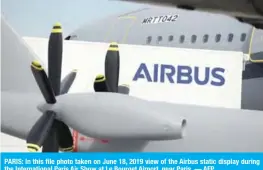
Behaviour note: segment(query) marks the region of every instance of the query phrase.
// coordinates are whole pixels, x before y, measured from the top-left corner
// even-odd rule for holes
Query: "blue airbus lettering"
[[[137,81],[141,79],[145,79],[149,82],[153,82],[157,83],[158,82],[163,83],[168,82],[172,84],[176,83],[179,84],[190,84],[194,83],[198,85],[207,85],[209,84],[213,86],[222,86],[225,84],[225,80],[224,76],[225,70],[224,68],[216,67],[206,67],[202,68],[197,66],[177,65],[177,66],[166,64],[155,64],[153,65],[153,69],[148,69],[146,63],[141,63],[135,74],[133,78],[133,81]]]

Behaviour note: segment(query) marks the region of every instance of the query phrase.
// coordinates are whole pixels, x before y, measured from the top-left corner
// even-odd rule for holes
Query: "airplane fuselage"
[[[248,62],[244,68],[242,87],[242,109],[263,110],[260,102],[263,98],[263,94],[259,93],[261,91],[263,72],[262,66],[263,58],[263,30],[256,29],[247,24],[241,23],[234,19],[228,16],[203,12],[191,11],[187,11],[176,8],[162,7],[150,7],[129,12],[121,15],[117,15],[82,27],[71,33],[66,39],[79,41],[102,42],[108,43],[114,41],[124,44],[139,45],[143,45],[157,47],[169,47],[191,49],[219,50],[224,51],[239,51],[244,53],[247,57]],[[237,3],[245,8],[247,4],[239,1],[228,1],[225,7],[234,8],[236,11],[237,6],[231,3]],[[225,5],[220,1],[211,1],[211,3],[221,3],[218,5]],[[101,29],[107,26],[111,28],[107,30]],[[227,64],[229,59],[224,59]],[[203,5],[208,2],[202,1]]]
[[[263,4],[261,0],[253,0],[249,1],[245,0],[203,0],[169,0],[161,0],[163,1],[157,0],[120,0],[123,1],[134,2],[139,3],[156,5],[161,6],[175,7],[179,8],[193,11],[194,10],[207,11],[209,12],[225,14],[239,19],[240,21],[244,21],[262,29],[263,27],[262,25],[263,21],[262,22],[263,16]]]

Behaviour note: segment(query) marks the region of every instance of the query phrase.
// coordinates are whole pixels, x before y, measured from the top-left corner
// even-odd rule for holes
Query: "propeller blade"
[[[65,152],[69,152],[73,151],[73,139],[70,131],[67,125],[60,121],[56,120],[54,120],[53,124],[52,129],[49,134],[43,145],[42,152],[58,152],[59,150]]]
[[[72,152],[73,150],[73,138],[71,134],[70,130],[66,124],[60,121],[57,121],[56,124],[57,129],[58,133],[58,140],[59,146],[60,151],[67,152]]]
[[[62,28],[60,23],[58,23],[53,26],[53,28],[49,38],[48,59],[48,67],[49,71],[48,72],[49,78],[54,91],[55,96],[59,95],[60,93],[65,94],[63,93],[67,93],[73,82],[75,78],[76,74],[76,71],[68,76],[63,83],[62,89],[61,86],[61,79],[62,63],[62,59],[63,41]],[[71,134],[67,125],[66,125],[62,122],[58,120],[54,122],[57,129],[58,135],[58,141],[59,147],[65,148],[73,145]]]
[[[43,68],[39,62],[37,61],[33,61],[31,64],[31,69],[37,83],[39,87],[41,92],[45,99],[47,103],[52,104],[56,103],[56,101],[54,93],[49,80]]]
[[[106,55],[105,64],[105,73],[106,81],[109,93],[110,92],[118,92],[118,88],[119,74],[119,62],[120,62],[118,46],[117,43],[111,43],[109,47]]]
[[[97,92],[107,92],[108,90],[106,83],[106,80],[104,75],[97,75],[94,82],[94,91]]]
[[[26,142],[27,140],[27,145],[28,151],[32,152],[36,152],[40,149],[47,137],[52,127],[55,117],[55,112],[51,111],[47,111],[41,116],[31,129],[27,137]]]
[[[56,123],[55,125],[56,120],[54,120],[53,124],[47,137],[45,141],[44,142],[42,149],[42,152],[58,152],[59,150],[58,140],[57,133],[58,131],[57,130]]]
[[[60,91],[61,76],[62,60],[63,39],[62,32],[62,28],[60,23],[58,23],[54,25],[51,33],[49,38],[48,51],[48,76],[50,80],[51,84],[55,94],[55,96],[59,95]]]
[[[68,93],[69,90],[75,79],[77,72],[77,70],[74,70],[70,73],[63,79],[61,84],[60,95]]]
[[[123,85],[118,86],[118,93],[124,94],[128,95],[130,90],[129,85],[127,85],[123,84]]]

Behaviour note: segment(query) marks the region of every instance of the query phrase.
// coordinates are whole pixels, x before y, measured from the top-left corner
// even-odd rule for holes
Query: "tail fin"
[[[35,59],[37,59],[36,55],[32,52],[26,44],[23,39],[18,36],[2,15],[1,16],[1,23],[2,27],[1,31],[2,35],[1,52],[1,91],[5,91],[28,92],[35,92],[39,93],[40,92],[35,81],[30,69],[31,62]]]

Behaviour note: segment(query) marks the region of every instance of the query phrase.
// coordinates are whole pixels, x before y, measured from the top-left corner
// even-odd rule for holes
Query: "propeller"
[[[119,85],[118,88],[118,93],[127,94],[129,94],[130,89],[129,86],[130,85],[124,84],[123,85]]]
[[[31,69],[34,77],[47,104],[56,104],[56,96],[64,94],[68,92],[76,76],[76,70],[74,70],[70,73],[63,79],[61,84],[62,57],[63,42],[62,33],[62,29],[61,24],[58,23],[53,26],[53,28],[49,38],[48,49],[48,77],[44,69],[38,61],[33,61],[31,64]],[[65,152],[73,150],[73,139],[69,128],[66,124],[61,121],[56,119],[56,113],[48,109],[37,121],[33,126],[30,131],[26,139],[28,151],[33,152],[37,152],[43,145],[42,152],[54,152],[63,151]]]
[[[119,53],[118,44],[114,42],[112,43],[111,43],[107,51],[105,61],[105,76],[103,75],[97,75],[94,82],[94,88],[95,92],[109,92],[116,93],[129,94],[129,92],[130,90],[128,85],[119,85],[118,87],[119,79],[119,73],[120,57]]]

